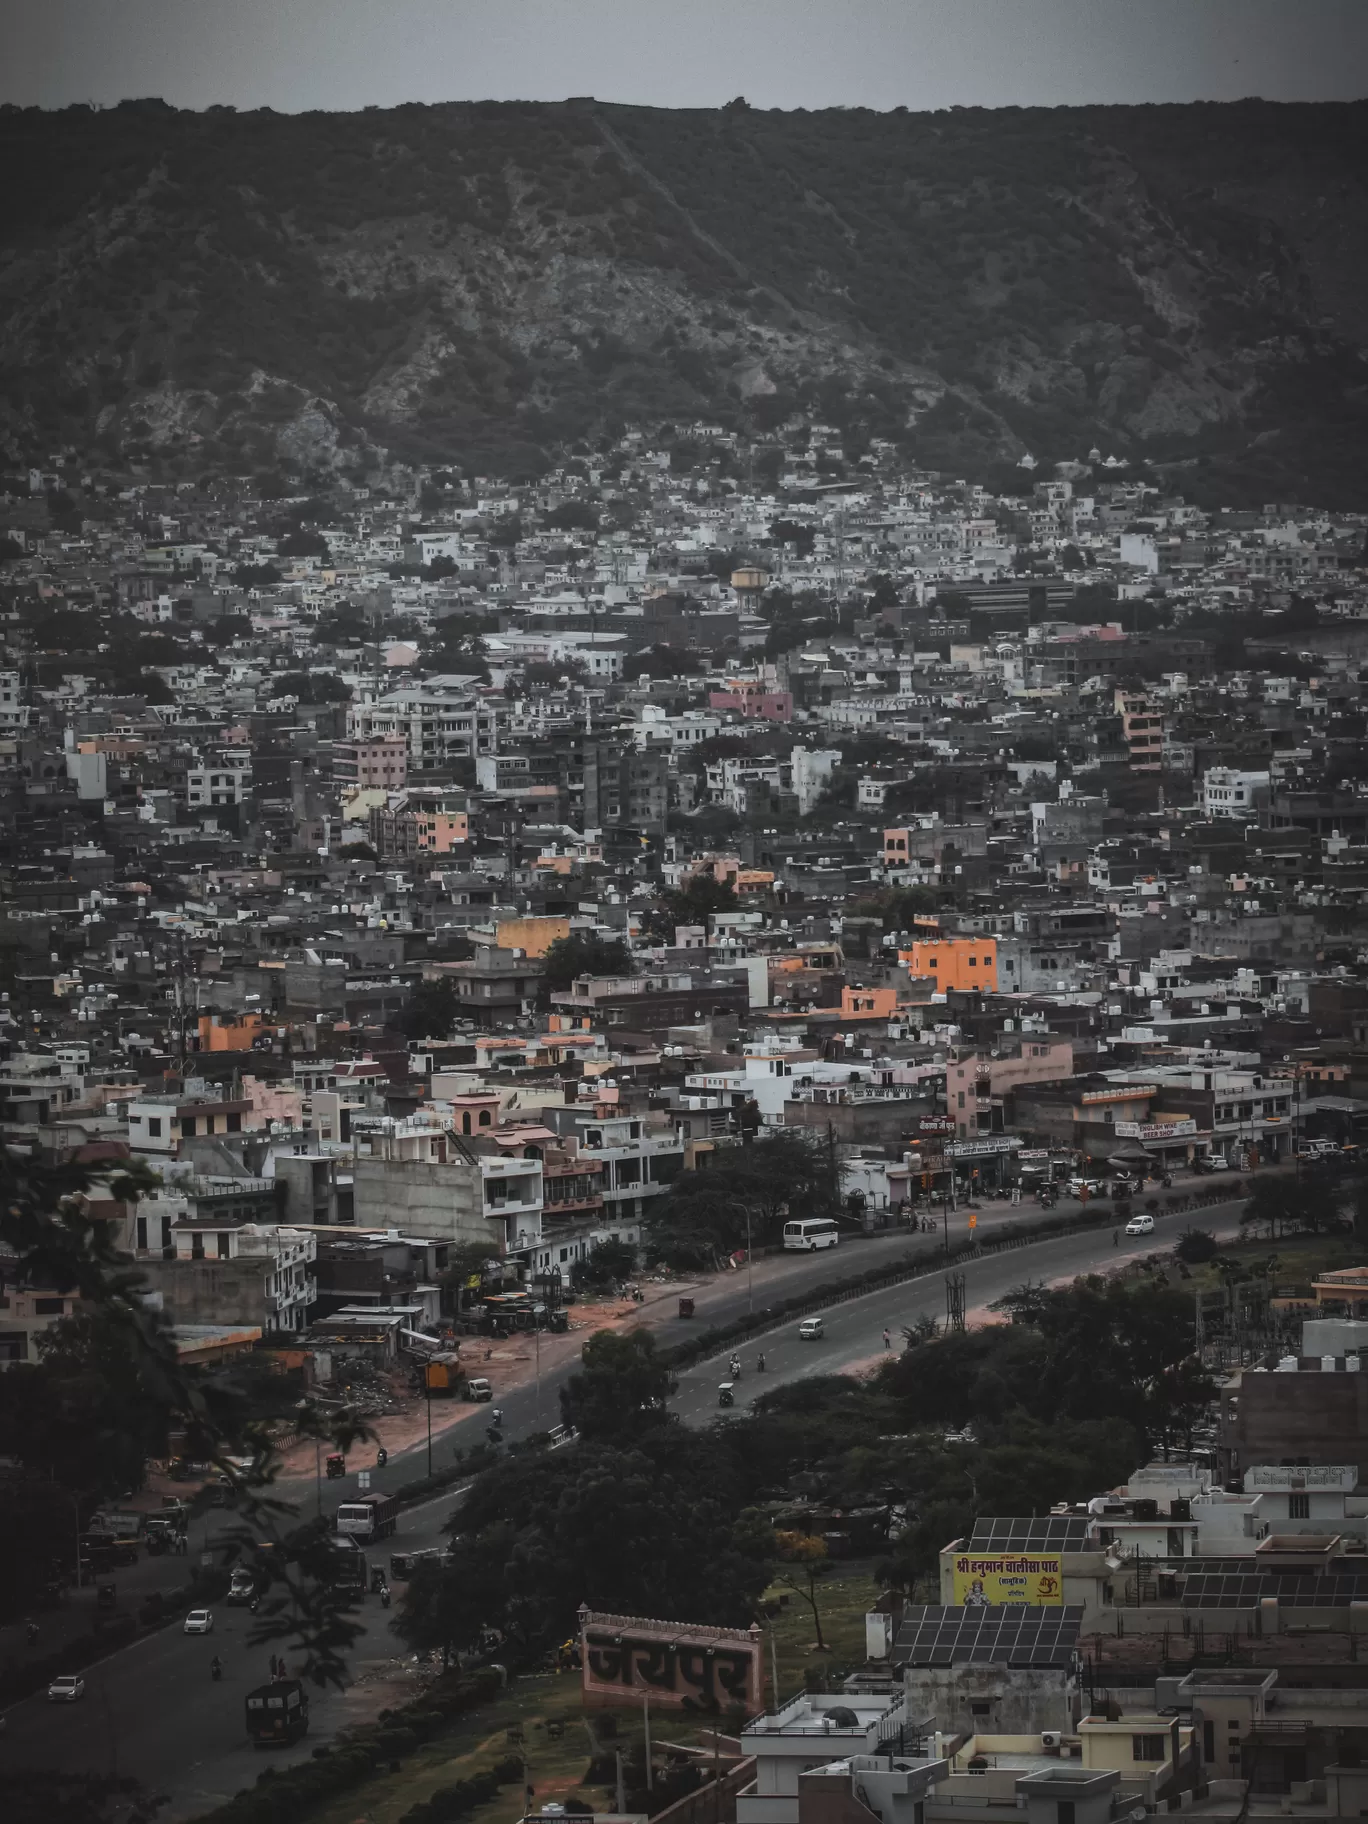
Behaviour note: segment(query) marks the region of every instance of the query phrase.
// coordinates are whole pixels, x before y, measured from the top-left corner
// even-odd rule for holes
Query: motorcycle
[[[381,1589],[380,1595],[381,1607],[387,1610],[391,1607],[391,1593],[387,1585]]]
[[[388,1460],[388,1451],[382,1447],[377,1450],[377,1468],[382,1469],[386,1467]]]
[[[758,1372],[764,1373],[766,1364],[764,1353],[757,1355],[756,1367]]]
[[[216,1655],[210,1666],[211,1678],[213,1682],[217,1682],[221,1681],[222,1675],[222,1664]]]

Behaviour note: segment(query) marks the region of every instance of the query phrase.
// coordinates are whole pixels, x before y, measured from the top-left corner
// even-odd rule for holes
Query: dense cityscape
[[[1368,1145],[1368,14],[1333,0],[1075,1],[631,0],[231,0],[223,7],[54,0],[7,16],[0,70],[0,1392],[0,1819],[5,1824],[944,1824],[1345,1823],[1368,1816]]]
[[[239,1548],[219,1504],[269,1448],[283,1489],[371,1555],[323,1573],[335,1628],[363,1577],[359,1655],[381,1692],[410,1689],[403,1644],[450,1667],[537,1660],[599,1612],[734,1630],[743,1686],[765,1677],[744,1631],[791,1584],[822,1638],[823,1575],[872,1556],[880,1590],[858,1653],[826,1657],[798,1697],[728,1741],[739,1824],[801,1824],[783,1740],[825,1716],[850,1753],[921,1749],[877,1778],[932,1818],[964,1787],[994,1811],[1035,1788],[1223,1815],[1268,1770],[1307,1793],[1343,1736],[1335,1692],[1279,1695],[1278,1762],[1262,1721],[1282,1678],[1338,1686],[1354,1655],[1368,1500],[1354,1491],[1368,1438],[1358,1411],[1363,1033],[1365,517],[1288,504],[1208,512],[1116,459],[1022,460],[1013,490],[993,493],[796,419],[761,440],[709,423],[641,427],[519,482],[391,462],[344,484],[272,472],[187,483],[114,475],[67,448],[9,477],[4,498],[6,849],[4,1135],[31,1194],[59,1185],[110,1260],[134,1263],[178,1369],[242,1403],[203,1466],[184,1412],[124,1422],[141,1386],[85,1382],[90,1300],[58,1270],[15,1279],[0,1341],[25,1393],[7,1408],[10,1696],[151,1633],[178,1733],[138,1768],[186,1816],[243,1785],[251,1756],[186,1673],[207,1656],[175,1605],[251,1614],[275,1585]],[[283,1617],[300,1670],[339,1677],[346,1695],[313,1694],[315,1738],[372,1718],[306,1614]],[[655,1769],[663,1797],[711,1775],[703,1747]],[[689,1524],[656,1540],[632,1486]],[[1325,1629],[1309,1657],[1280,1604]],[[467,1489],[442,1555],[443,1488]],[[241,1696],[245,1646],[220,1647]]]

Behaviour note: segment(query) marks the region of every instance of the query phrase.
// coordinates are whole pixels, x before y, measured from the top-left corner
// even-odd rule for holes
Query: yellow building
[[[506,950],[521,950],[525,956],[539,958],[545,955],[551,944],[570,935],[571,926],[568,917],[544,916],[528,916],[524,918],[499,920],[496,927],[496,941],[499,948]]]

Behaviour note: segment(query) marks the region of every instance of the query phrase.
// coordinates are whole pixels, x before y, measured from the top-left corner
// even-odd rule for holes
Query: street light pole
[[[730,1199],[730,1207],[741,1212],[745,1221],[747,1274],[748,1282],[748,1315],[753,1317],[754,1313],[752,1225],[750,1206],[739,1199]]]
[[[427,1474],[430,1479],[433,1473],[432,1456],[431,1395],[430,1362],[424,1361],[423,1365],[424,1377],[427,1430]]]

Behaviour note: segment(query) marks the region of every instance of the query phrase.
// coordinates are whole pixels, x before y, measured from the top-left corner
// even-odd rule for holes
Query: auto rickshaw
[[[339,1452],[329,1453],[326,1459],[326,1475],[328,1479],[339,1479],[345,1477],[346,1471],[345,1455]]]
[[[718,1390],[718,1407],[734,1407],[734,1383],[729,1380],[720,1384]]]
[[[97,1607],[101,1609],[114,1609],[117,1605],[117,1589],[113,1583],[102,1583],[97,1586],[96,1593],[96,1599]]]
[[[693,1319],[695,1312],[695,1302],[693,1298],[687,1297],[681,1297],[678,1302],[678,1315],[680,1319]]]

